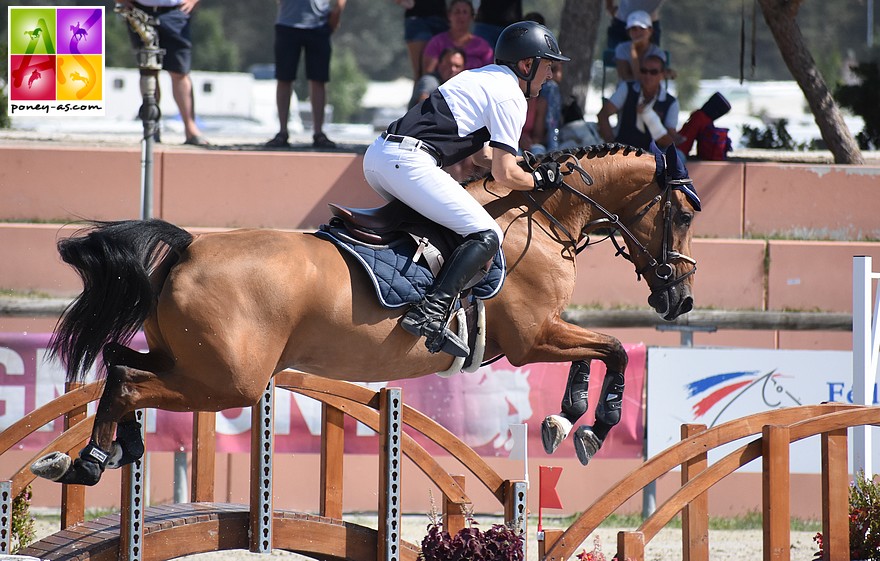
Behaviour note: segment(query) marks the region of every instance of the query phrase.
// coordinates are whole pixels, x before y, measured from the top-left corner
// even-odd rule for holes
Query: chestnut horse
[[[131,412],[142,407],[176,411],[214,411],[256,404],[274,374],[289,367],[328,378],[365,382],[394,380],[422,376],[449,368],[452,356],[428,353],[421,341],[397,326],[402,310],[382,308],[362,267],[336,246],[309,233],[265,230],[240,230],[194,236],[164,221],[95,222],[87,231],[58,242],[59,253],[82,277],[84,289],[61,318],[49,347],[66,364],[68,381],[77,381],[101,356],[106,372],[105,386],[98,405],[91,440],[75,461],[58,451],[41,458],[31,467],[37,475],[65,483],[96,484],[105,467],[117,467],[141,457],[144,446]],[[542,431],[548,452],[556,448],[585,409],[590,360],[603,360],[609,373],[602,395],[603,409],[593,428],[582,426],[575,440],[583,464],[596,450],[618,417],[627,356],[619,340],[569,323],[561,318],[575,288],[575,255],[592,229],[615,230],[627,245],[618,252],[631,260],[651,291],[649,304],[669,321],[693,308],[691,290],[696,264],[690,257],[691,222],[700,205],[683,165],[662,154],[612,144],[549,154],[563,166],[564,184],[556,190],[540,192],[511,191],[488,177],[471,181],[464,187],[488,210],[504,230],[503,250],[508,268],[503,290],[486,304],[486,357],[505,355],[514,366],[537,362],[573,362],[561,415],[548,417]],[[150,351],[142,354],[123,345],[143,326]]]

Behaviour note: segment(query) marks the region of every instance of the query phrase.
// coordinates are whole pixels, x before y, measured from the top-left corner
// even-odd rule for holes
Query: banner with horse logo
[[[537,363],[515,368],[503,359],[472,373],[462,373],[447,379],[432,375],[395,382],[364,384],[374,390],[387,386],[402,388],[404,403],[436,420],[483,456],[507,457],[514,443],[510,424],[528,423],[529,450],[533,457],[546,456],[541,445],[540,424],[546,414],[558,412],[568,373],[569,363]],[[5,429],[31,411],[61,395],[64,390],[64,369],[57,361],[48,359],[46,350],[50,334],[8,334],[0,334],[0,431]],[[622,420],[609,435],[597,458],[640,458],[643,453],[644,418],[642,397],[645,374],[646,349],[642,344],[625,346],[630,358],[627,371]],[[282,453],[318,453],[320,449],[321,404],[315,400],[286,390],[277,390],[275,400],[275,451]],[[150,451],[191,450],[191,414],[149,410],[147,417],[147,446]],[[249,452],[250,446],[251,408],[237,408],[217,413],[217,448],[219,452]],[[348,417],[346,421],[346,453],[375,454],[379,449],[378,436],[371,430]],[[21,443],[25,449],[40,449],[60,434],[61,422],[55,420]],[[590,383],[590,408],[580,422],[591,422],[604,375],[604,364],[594,360]],[[443,454],[441,449],[420,435],[413,435],[430,453]],[[574,449],[570,444],[561,446],[554,456],[574,457]],[[147,350],[143,334],[139,333],[131,344],[134,349]]]
[[[686,423],[704,424],[710,428],[741,417],[773,409],[830,402],[852,403],[852,353],[848,351],[741,349],[650,348],[648,352],[647,411],[647,443],[648,457],[652,457],[680,440],[680,425]],[[820,446],[818,437],[812,437],[791,446],[791,469],[793,473],[820,473]],[[753,439],[748,438],[711,450],[709,456],[710,464]],[[756,460],[739,471],[761,472],[761,463]],[[874,456],[880,455],[880,440],[874,430]],[[873,404],[879,403],[876,386],[873,396]]]

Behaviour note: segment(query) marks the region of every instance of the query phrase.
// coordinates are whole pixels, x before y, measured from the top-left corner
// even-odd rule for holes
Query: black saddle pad
[[[330,241],[349,254],[362,264],[372,281],[380,302],[385,308],[396,308],[417,303],[434,281],[434,276],[425,263],[412,261],[418,245],[410,236],[404,236],[398,241],[386,246],[372,245],[350,238],[342,229],[324,224],[314,235]],[[486,276],[471,289],[471,293],[474,297],[485,300],[494,297],[501,289],[505,275],[505,265],[503,252],[499,249]]]

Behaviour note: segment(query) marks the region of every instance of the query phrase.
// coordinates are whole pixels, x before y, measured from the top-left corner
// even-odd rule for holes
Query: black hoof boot
[[[98,483],[105,468],[110,458],[108,453],[97,446],[91,441],[80,453],[78,458],[74,460],[70,467],[58,481],[62,483],[92,486]]]
[[[106,467],[111,469],[115,469],[134,462],[141,458],[145,451],[144,444],[141,433],[141,424],[133,420],[117,424],[116,439],[113,444],[111,455]]]
[[[103,471],[101,465],[93,461],[76,458],[73,462],[68,470],[61,478],[57,480],[59,483],[74,484],[93,486],[99,482]]]

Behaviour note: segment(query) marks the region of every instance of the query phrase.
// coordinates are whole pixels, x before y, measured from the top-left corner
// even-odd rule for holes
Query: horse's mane
[[[536,156],[532,155],[534,164],[539,164],[551,161],[559,161],[570,156],[579,159],[584,157],[595,158],[600,158],[620,153],[626,156],[632,154],[637,157],[650,153],[647,150],[629,145],[617,143],[606,143],[581,147],[569,148],[553,151]],[[474,182],[492,179],[491,171],[486,170],[474,174],[459,182],[462,186],[466,186]],[[525,171],[533,171],[524,158],[519,164]]]

